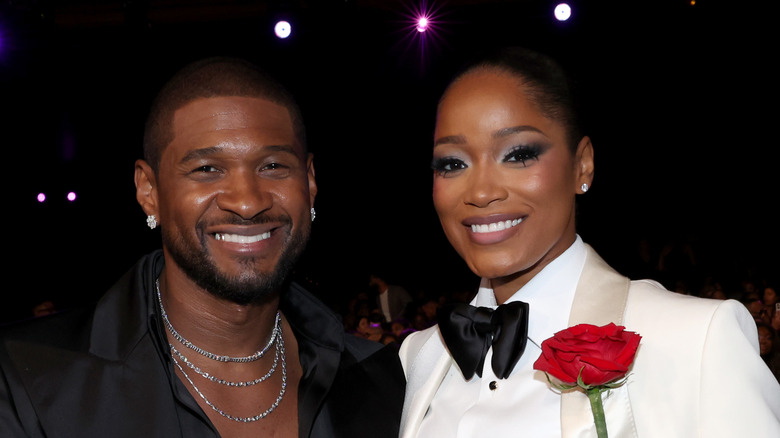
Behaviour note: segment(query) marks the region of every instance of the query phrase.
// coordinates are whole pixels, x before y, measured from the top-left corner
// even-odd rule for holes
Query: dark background
[[[741,279],[774,279],[778,272],[776,79],[770,59],[776,55],[777,27],[758,3],[696,1],[573,1],[574,18],[562,24],[552,18],[552,1],[434,1],[422,2],[333,0],[285,2],[253,1],[5,1],[0,3],[0,146],[6,155],[5,251],[3,299],[0,320],[27,317],[33,305],[49,298],[61,309],[94,300],[143,254],[159,245],[159,231],[149,231],[134,195],[133,162],[141,156],[142,123],[151,98],[166,79],[186,62],[209,55],[237,55],[258,62],[288,82],[303,108],[316,167],[319,191],[313,237],[297,272],[326,302],[336,303],[363,288],[365,269],[381,266],[412,291],[436,294],[473,286],[474,279],[445,241],[431,204],[430,152],[435,103],[448,77],[470,53],[490,46],[520,44],[556,55],[578,81],[585,109],[583,114],[596,149],[597,172],[592,189],[580,201],[579,233],[615,267],[633,275],[637,241],[647,239],[656,254],[665,243],[688,244],[695,250],[698,278],[714,275],[735,292]],[[422,7],[434,11],[434,29],[422,35],[414,30],[412,13]],[[287,41],[274,38],[271,29],[274,20],[287,12],[295,33]],[[80,198],[72,204],[63,200],[67,191],[76,190]],[[34,197],[43,190],[50,198],[42,205]]]

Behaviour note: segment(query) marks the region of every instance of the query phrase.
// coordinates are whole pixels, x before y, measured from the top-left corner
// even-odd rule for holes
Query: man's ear
[[[317,192],[317,186],[315,176],[315,170],[313,160],[313,154],[309,153],[307,159],[307,172],[309,189],[310,199],[310,206],[313,207],[315,199]]]
[[[594,176],[594,152],[591,140],[588,136],[584,136],[580,141],[577,148],[575,159],[575,179],[576,185],[575,190],[579,193],[583,193],[583,184],[587,184],[587,187],[591,187]]]
[[[157,187],[156,178],[154,172],[147,162],[139,159],[135,163],[134,179],[136,188],[136,197],[139,204],[147,216],[152,215],[156,215],[159,222]]]

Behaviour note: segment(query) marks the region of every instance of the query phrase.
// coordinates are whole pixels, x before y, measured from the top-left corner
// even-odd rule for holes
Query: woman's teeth
[[[513,227],[517,225],[523,221],[522,217],[521,219],[516,219],[487,224],[477,225],[471,225],[472,232],[477,233],[486,233],[499,231],[507,229]]]

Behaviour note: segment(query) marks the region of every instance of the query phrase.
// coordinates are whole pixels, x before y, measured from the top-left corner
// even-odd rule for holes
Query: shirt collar
[[[525,285],[510,297],[506,302],[523,301],[528,303],[530,312],[528,337],[539,346],[543,340],[550,337],[555,333],[567,327],[570,309],[573,302],[576,287],[587,255],[586,246],[578,234],[574,243],[555,259],[546,266]],[[496,299],[488,279],[483,278],[476,296],[472,301],[471,305],[493,308],[497,307]]]

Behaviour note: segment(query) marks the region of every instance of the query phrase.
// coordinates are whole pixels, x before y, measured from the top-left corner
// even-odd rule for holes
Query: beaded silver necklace
[[[276,349],[273,366],[264,376],[250,381],[234,382],[217,378],[202,370],[194,364],[184,355],[175,348],[173,344],[169,343],[174,363],[188,382],[205,403],[221,416],[233,421],[247,423],[257,421],[268,416],[280,403],[286,390],[287,376],[285,352],[281,326],[281,314],[277,311],[273,330],[266,346],[261,350],[249,356],[241,357],[234,357],[214,354],[206,351],[196,346],[187,340],[177,332],[170,322],[163,306],[159,284],[159,278],[155,284],[162,318],[167,328],[174,338],[187,347],[210,359],[221,362],[233,362],[246,363],[258,360],[265,355],[271,345],[275,344]],[[262,382],[269,378],[275,371],[281,357],[282,379],[280,391],[276,399],[268,409],[258,415],[247,417],[234,416],[225,412],[210,401],[195,384],[176,358],[177,357],[191,369],[203,377],[215,383],[233,387],[248,387]]]

